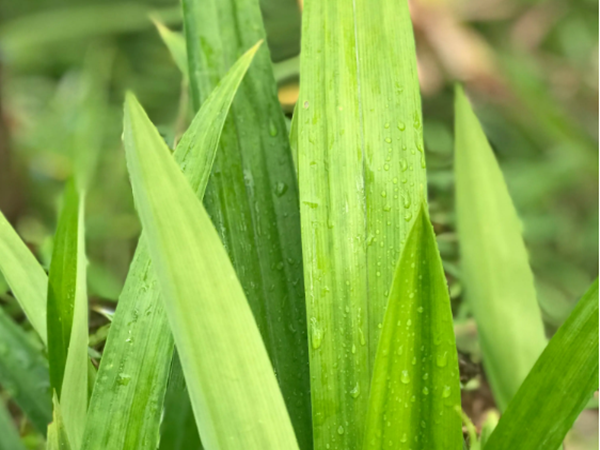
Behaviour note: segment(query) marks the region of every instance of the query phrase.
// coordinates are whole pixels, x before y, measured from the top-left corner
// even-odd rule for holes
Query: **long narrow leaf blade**
[[[31,340],[19,326],[0,308],[0,384],[14,400],[34,426],[41,433],[45,435],[48,423],[52,420],[52,414],[48,365],[46,360],[41,351],[32,344]]]
[[[484,366],[497,403],[502,410],[507,406],[545,346],[546,342],[540,311],[537,303],[533,277],[521,233],[521,226],[496,159],[480,125],[462,89],[457,87],[455,102],[455,166],[457,218],[463,270],[463,282],[466,288],[466,294],[477,324],[483,355]]]
[[[413,38],[407,2],[391,0],[377,2],[340,0],[332,1],[307,0],[304,4],[301,63],[301,88],[298,107],[298,170],[308,319],[311,330],[311,351],[310,355],[315,448],[360,449],[366,412],[371,368],[375,358],[377,343],[395,267],[410,226],[418,209],[418,200],[426,188],[420,100]],[[351,395],[357,385],[362,395]]]
[[[265,45],[257,53],[254,63],[240,87],[224,129],[212,176],[205,197],[206,208],[221,237],[248,299],[272,362],[301,447],[306,450],[312,449],[312,437],[308,356],[297,185],[284,119],[278,99],[268,50]],[[184,23],[187,45],[193,106],[197,110],[239,53],[265,36],[258,0],[183,0]]]
[[[396,270],[386,311],[373,374],[365,439],[363,448],[368,450],[409,447],[437,450],[460,450],[462,446],[462,428],[460,416],[457,412],[460,408],[460,385],[458,371],[458,363],[448,289],[432,226],[431,226],[424,202],[411,230]]]
[[[290,449],[297,448],[293,430],[265,348],[250,309],[226,252],[204,208],[171,156],[168,149],[135,98],[130,94],[126,98],[124,140],[134,195],[164,299],[165,307],[180,357],[200,433],[207,448]]]
[[[129,273],[114,316],[91,399],[82,449],[139,449],[154,448],[157,442],[161,412],[173,351],[173,341],[154,272],[143,236],[139,242]],[[258,47],[254,46],[239,59],[207,100],[180,141],[174,156],[199,198],[203,197],[210,174],[221,132],[230,105]]]
[[[597,278],[566,321],[551,340],[501,418],[485,446],[485,450],[507,450],[517,448],[521,450],[554,449],[559,447],[567,433],[593,393],[598,388],[599,366],[599,337],[598,328],[599,324],[598,281]]]
[[[88,342],[88,311],[85,273],[87,264],[84,247],[84,197],[77,192],[73,181],[66,185],[62,212],[59,218],[50,268],[48,283],[47,327],[48,331],[48,353],[51,388],[55,391],[60,402],[65,426],[71,444],[75,448],[79,448],[84,428],[87,403],[88,358],[87,354]]]
[[[0,211],[0,270],[33,327],[39,335],[43,342],[46,343],[46,304],[47,276],[42,267],[8,222]]]
[[[48,339],[48,358],[50,365],[50,379],[52,388],[60,399],[65,368],[73,323],[76,290],[77,272],[77,249],[78,241],[77,237],[79,220],[79,198],[73,182],[69,182],[65,189],[63,208],[60,215],[54,241],[54,248],[49,272],[48,287],[47,319]]]
[[[62,409],[56,395],[53,396],[53,422],[48,426],[47,450],[70,450],[76,447],[72,447],[69,441],[68,433],[65,424],[62,413]]]

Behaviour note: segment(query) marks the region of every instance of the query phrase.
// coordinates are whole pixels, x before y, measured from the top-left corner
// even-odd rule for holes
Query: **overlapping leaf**
[[[407,3],[388,0],[374,4],[366,0],[308,1],[304,2],[301,63],[301,87],[298,107],[298,165],[307,310],[311,336],[311,375],[315,447],[347,450],[361,447],[371,369],[375,357],[380,329],[395,267],[410,225],[418,209],[418,200],[426,189],[420,101],[413,36]],[[353,395],[358,385],[361,395]]]
[[[153,448],[157,441],[162,407],[173,350],[173,342],[156,279],[143,236],[140,241],[113,319],[90,404],[83,445],[83,449],[102,449],[108,446],[113,449]],[[204,195],[222,127],[237,89],[257,50],[256,45],[239,59],[202,107],[177,147],[174,157],[200,198]]]
[[[278,101],[268,49],[264,45],[257,53],[255,61],[241,85],[224,128],[211,179],[205,197],[205,204],[227,250],[250,305],[268,351],[302,449],[312,448],[312,437],[305,311],[297,188],[284,118]],[[239,53],[265,36],[258,0],[184,0],[183,5],[193,106],[197,110]]]
[[[128,94],[125,107],[124,141],[134,196],[145,232],[145,237],[160,284],[165,306],[180,358],[200,434],[207,448],[236,449],[293,449],[297,446],[292,426],[267,353],[241,286],[225,250],[206,211],[172,158],[168,148],[133,96]]]
[[[599,325],[598,280],[596,280],[552,339],[512,400],[486,444],[485,450],[506,450],[518,448],[523,450],[554,449],[559,447],[567,433],[593,393],[598,388],[599,366],[599,338],[598,329]]]
[[[409,234],[396,270],[386,311],[372,378],[366,433],[363,448],[368,450],[409,447],[444,450],[460,450],[462,446],[461,418],[457,412],[460,408],[460,388],[456,347],[453,329],[452,315],[446,281],[433,230],[426,210],[427,206],[423,203]]]

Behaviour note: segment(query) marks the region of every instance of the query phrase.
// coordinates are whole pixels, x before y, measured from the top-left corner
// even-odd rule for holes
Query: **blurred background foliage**
[[[431,211],[451,289],[460,351],[464,354],[465,407],[478,425],[486,410],[493,406],[477,366],[479,359],[476,330],[461,299],[460,260],[454,228],[453,151],[453,83],[464,82],[498,158],[523,223],[524,234],[536,278],[539,302],[549,334],[554,332],[598,273],[598,5],[597,0],[410,0],[415,31],[423,102]],[[187,86],[149,17],[156,17],[173,30],[182,29],[178,0],[4,0],[0,7],[0,208],[46,267],[49,262],[60,192],[74,164],[84,164],[93,176],[87,199],[87,247],[89,262],[89,291],[94,312],[111,312],[120,292],[140,229],[129,188],[120,139],[124,90],[132,88],[170,145],[188,119]],[[301,5],[297,0],[261,0],[282,106],[290,117],[298,94]],[[571,438],[572,448],[597,448],[597,410],[582,415]],[[99,351],[107,333],[103,314],[91,313],[92,342]],[[4,283],[0,280],[0,301],[18,320],[23,320]]]

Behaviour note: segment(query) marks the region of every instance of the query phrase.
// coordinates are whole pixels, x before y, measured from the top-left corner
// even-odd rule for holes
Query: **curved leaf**
[[[198,427],[204,443],[209,448],[234,449],[297,449],[293,430],[264,345],[241,286],[225,250],[204,208],[171,156],[169,150],[135,98],[129,93],[126,98],[124,139],[129,170],[138,211],[146,234],[146,240],[159,281],[167,313],[183,369]]]

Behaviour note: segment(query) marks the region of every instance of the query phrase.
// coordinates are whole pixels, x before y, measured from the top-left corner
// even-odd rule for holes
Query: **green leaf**
[[[143,236],[135,253],[111,326],[90,404],[82,449],[131,449],[154,448],[157,442],[161,412],[173,351],[173,341],[154,272]],[[240,58],[205,103],[180,141],[174,154],[175,161],[179,164],[198,197],[202,198],[207,184],[222,128],[231,103],[258,47],[254,46]]]
[[[26,450],[21,440],[12,417],[5,404],[0,399],[0,450]]]
[[[599,366],[598,354],[599,350],[599,327],[598,279],[597,279],[581,299],[567,320],[553,337],[500,419],[497,426],[488,440],[485,450],[516,449],[525,450],[554,449],[559,447],[567,433],[593,393],[598,388]]]
[[[35,347],[28,335],[0,308],[0,384],[14,400],[39,432],[45,434],[52,415],[48,368],[47,362],[40,349]]]
[[[362,0],[353,2],[308,0],[304,3],[301,62],[301,86],[298,107],[298,169],[308,318],[311,329],[311,386],[316,448],[352,449],[361,447],[371,370],[375,357],[379,334],[396,264],[426,186],[420,99],[413,37],[407,1],[382,0],[374,7],[372,1]],[[350,393],[358,384],[363,394],[355,399]]]
[[[18,302],[25,313],[29,321],[44,343],[46,343],[46,304],[47,276],[42,267],[8,222],[2,213],[0,213],[0,270]]]
[[[474,113],[462,89],[457,86],[455,102],[455,167],[457,220],[462,261],[463,277],[467,298],[476,321],[483,354],[484,366],[497,403],[501,410],[505,409],[546,345],[546,340],[541,316],[537,302],[533,278],[521,232],[521,225],[494,154]]]
[[[226,123],[205,199],[206,208],[228,252],[267,348],[302,449],[312,449],[312,436],[306,317],[303,280],[297,183],[284,119],[278,99],[268,49],[264,46],[257,52],[255,61],[241,85]],[[258,0],[184,0],[184,25],[187,44],[193,107],[197,109],[240,52],[265,36]]]
[[[73,181],[66,185],[62,211],[59,218],[49,274],[48,287],[47,325],[48,333],[48,355],[51,387],[56,392],[62,407],[62,414],[69,439],[74,448],[79,448],[85,424],[87,405],[88,358],[87,354],[88,340],[88,308],[86,286],[86,264],[84,241],[84,196],[77,193]]]
[[[427,204],[423,203],[409,235],[396,269],[387,306],[373,373],[364,445],[365,449],[401,448],[403,444],[429,449],[458,450],[462,449],[462,428],[460,416],[457,412],[460,408],[460,385],[458,371],[458,363],[448,289],[433,230],[426,210]]]
[[[146,240],[158,278],[167,313],[184,372],[200,435],[208,448],[237,449],[297,449],[293,430],[264,345],[239,281],[206,211],[171,156],[168,148],[133,95],[126,96],[124,138],[129,171],[138,211],[146,236]]]
[[[175,352],[164,403],[164,415],[161,424],[161,434],[159,450],[197,450],[202,448],[192,408],[189,399],[189,394],[186,387],[183,372],[179,358]]]
[[[53,395],[53,421],[48,427],[47,450],[69,450],[72,448],[78,448],[70,446],[69,438],[63,417],[62,410],[56,394]]]
[[[185,79],[188,77],[188,69],[186,45],[185,39],[182,33],[174,32],[164,25],[158,18],[152,17],[152,19],[159,33],[161,38],[169,50],[170,53],[177,66],[182,73]]]

